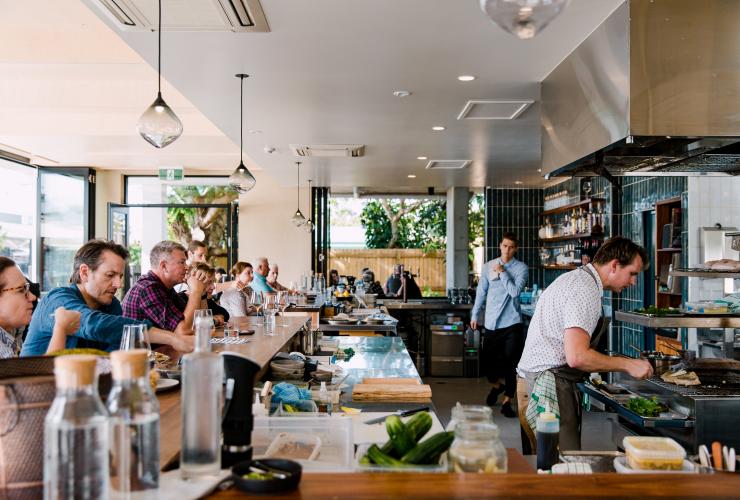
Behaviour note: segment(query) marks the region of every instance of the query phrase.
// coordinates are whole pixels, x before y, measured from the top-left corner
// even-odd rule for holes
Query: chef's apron
[[[555,376],[556,388],[560,417],[559,446],[561,450],[581,450],[581,427],[582,417],[581,395],[576,384],[587,379],[589,373],[571,367],[566,364],[549,370]],[[600,339],[609,326],[609,320],[604,317],[603,307],[601,315],[591,336],[589,348],[596,350]],[[598,287],[598,281],[591,270],[587,267],[581,268],[590,275]]]

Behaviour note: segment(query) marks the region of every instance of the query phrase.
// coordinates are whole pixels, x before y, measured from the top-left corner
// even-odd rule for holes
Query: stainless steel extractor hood
[[[740,0],[629,0],[620,6],[580,45],[543,80],[541,89],[543,170],[547,177],[581,175],[740,175]]]

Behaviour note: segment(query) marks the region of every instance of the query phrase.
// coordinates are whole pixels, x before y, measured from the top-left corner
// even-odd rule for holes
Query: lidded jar
[[[492,411],[489,406],[481,405],[464,405],[457,402],[451,411],[451,420],[447,426],[446,430],[451,432],[455,430],[457,424],[467,421],[493,422]]]
[[[455,430],[455,438],[449,450],[449,455],[452,471],[457,472],[507,473],[507,453],[499,437],[499,429],[493,422],[475,421],[464,421],[457,424]]]

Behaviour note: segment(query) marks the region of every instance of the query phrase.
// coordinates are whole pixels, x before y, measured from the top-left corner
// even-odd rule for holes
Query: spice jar
[[[499,437],[499,429],[493,422],[464,421],[457,424],[455,430],[455,439],[449,451],[449,456],[452,469],[455,472],[507,473],[507,453]]]

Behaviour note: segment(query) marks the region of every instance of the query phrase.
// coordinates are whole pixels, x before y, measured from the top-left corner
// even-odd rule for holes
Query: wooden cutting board
[[[422,384],[415,385],[411,384],[356,384],[353,389],[352,397],[354,401],[406,402],[425,402],[430,401],[432,394],[430,385]]]
[[[363,378],[361,384],[377,384],[398,385],[402,385],[406,384],[411,385],[420,385],[421,381],[417,378],[401,378],[398,377],[394,378]]]

